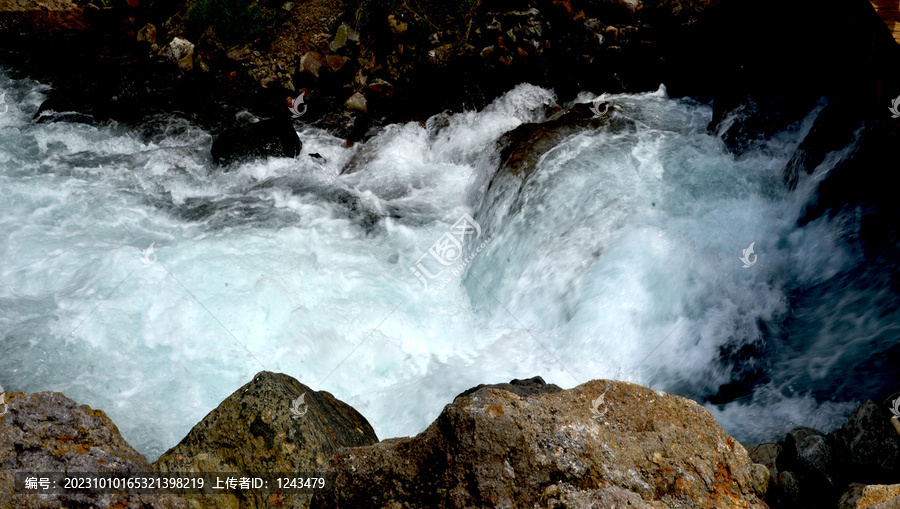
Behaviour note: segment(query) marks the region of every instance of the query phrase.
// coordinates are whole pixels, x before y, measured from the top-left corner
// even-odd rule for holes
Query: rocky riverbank
[[[151,465],[129,446],[103,412],[75,403],[59,393],[4,393],[0,430],[0,508],[55,507],[264,507],[327,508],[525,507],[762,508],[896,507],[900,502],[900,486],[883,485],[900,479],[900,438],[891,423],[887,402],[865,402],[842,428],[829,436],[808,428],[793,429],[781,443],[745,447],[724,433],[707,410],[691,400],[625,382],[598,379],[565,391],[538,378],[478,386],[459,395],[426,430],[416,436],[379,441],[363,416],[325,391],[315,391],[286,375],[262,371],[213,410],[180,442]],[[162,495],[124,491],[102,495],[27,495],[14,488],[16,471],[71,472],[317,473],[328,478],[327,486],[312,493],[258,494],[247,490],[223,494]]]
[[[672,95],[716,99],[715,126],[735,148],[759,134],[771,134],[808,113],[821,97],[850,99],[863,110],[879,109],[900,90],[896,62],[897,45],[867,0],[837,0],[826,7],[808,0],[785,5],[771,0],[749,3],[697,0],[674,2],[655,0],[535,0],[513,3],[502,0],[464,0],[450,4],[429,0],[414,3],[355,0],[263,1],[250,3],[204,0],[23,0],[0,4],[0,47],[6,48],[2,60],[27,73],[54,83],[48,107],[58,112],[72,110],[102,118],[137,119],[156,111],[181,111],[217,123],[234,124],[234,113],[245,108],[264,116],[288,115],[285,99],[304,93],[307,110],[301,121],[329,127],[346,138],[361,138],[373,124],[424,119],[446,109],[479,108],[521,81],[554,89],[563,102],[584,90],[600,93],[651,91],[664,82]],[[743,110],[747,119],[722,125],[729,112]]]

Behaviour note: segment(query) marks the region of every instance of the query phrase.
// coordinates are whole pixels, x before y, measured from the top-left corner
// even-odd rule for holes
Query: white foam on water
[[[722,347],[762,341],[758,320],[777,320],[787,313],[785,285],[828,276],[854,262],[826,222],[795,228],[804,196],[784,190],[778,173],[801,135],[791,132],[764,152],[736,160],[704,129],[711,113],[707,106],[667,98],[664,89],[652,94],[604,96],[635,129],[583,131],[566,139],[542,158],[531,177],[496,176],[496,139],[521,123],[542,120],[554,94],[533,86],[521,85],[484,110],[387,128],[364,145],[346,149],[342,141],[316,129],[302,128],[303,152],[298,158],[246,162],[225,173],[210,164],[208,133],[177,119],[164,119],[151,136],[114,125],[30,124],[43,89],[38,83],[4,80],[11,112],[0,119],[0,229],[7,241],[0,245],[0,383],[12,390],[54,390],[108,412],[129,442],[152,460],[179,441],[203,416],[260,370],[281,371],[316,389],[328,390],[362,412],[382,438],[420,433],[458,393],[475,385],[538,375],[565,388],[602,376],[624,379],[697,395],[728,381],[731,367],[719,360]],[[774,397],[768,403],[715,409],[727,431],[756,436],[784,428],[786,422],[832,424],[847,408]],[[424,286],[411,269],[467,213],[483,230],[462,247],[469,266]],[[761,432],[750,430],[738,415],[746,410],[775,423]],[[759,260],[746,270],[738,257],[752,241]],[[287,412],[291,401],[272,401]],[[142,254],[153,243],[154,257]]]

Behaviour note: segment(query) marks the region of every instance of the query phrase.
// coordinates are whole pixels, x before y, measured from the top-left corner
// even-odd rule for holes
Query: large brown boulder
[[[236,391],[198,423],[180,443],[162,455],[154,464],[160,472],[219,472],[284,474],[312,474],[328,461],[337,448],[368,445],[378,441],[372,428],[362,415],[327,392],[315,391],[284,374],[260,372],[247,384]],[[311,494],[301,493],[279,495],[262,492],[246,491],[238,494],[186,495],[192,501],[192,508],[239,508],[246,509],[269,507],[275,502],[280,507],[306,508]]]
[[[148,461],[127,443],[113,423],[102,411],[78,404],[59,393],[47,392],[30,394],[18,393],[0,393],[0,500],[0,509],[96,507],[171,509],[188,507],[186,500],[170,495],[138,494],[134,493],[60,494],[38,495],[15,492],[15,471],[52,473],[71,472],[145,473],[154,471]]]
[[[743,447],[722,431],[709,412],[693,401],[624,382],[596,380],[565,391],[528,390],[519,394],[488,386],[457,397],[423,433],[411,438],[390,439],[375,445],[339,450],[324,471],[335,476],[324,489],[315,493],[311,508],[451,508],[542,507],[765,508],[759,497],[765,489],[767,468],[752,463]]]

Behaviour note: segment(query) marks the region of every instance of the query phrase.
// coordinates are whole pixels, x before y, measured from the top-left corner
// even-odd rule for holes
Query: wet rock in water
[[[377,437],[366,419],[351,407],[324,391],[315,391],[282,373],[259,372],[253,380],[236,391],[198,423],[180,443],[161,456],[154,464],[160,472],[198,471],[205,472],[260,472],[290,475],[303,473],[312,474],[327,461],[338,448],[367,445],[377,442]],[[229,494],[206,495],[200,494],[185,495],[191,500],[193,508],[239,507],[248,509],[273,507],[268,494],[243,492],[241,496]],[[282,507],[307,507],[310,493],[282,494],[277,504]]]
[[[14,492],[14,471],[39,472],[107,472],[123,474],[154,472],[146,459],[128,444],[105,413],[77,403],[59,393],[47,392],[29,394],[20,393],[0,393],[3,400],[0,404],[0,509],[42,508],[111,507],[158,509],[188,509],[188,501],[172,495],[121,493],[30,495]]]
[[[709,412],[693,401],[624,382],[595,380],[569,390],[556,391],[534,380],[509,384],[513,390],[524,390],[525,398],[510,391],[486,386],[456,398],[424,432],[412,438],[390,439],[375,445],[338,450],[325,470],[335,476],[332,482],[314,495],[311,507],[318,509],[345,507],[362,508],[491,507],[622,507],[737,508],[765,508],[757,491],[759,474],[766,468],[752,463],[743,447],[721,430]]]
[[[43,101],[32,119],[36,123],[69,122],[76,122],[90,124],[96,123],[91,106],[91,100],[86,98],[81,94],[56,93]]]
[[[863,120],[858,110],[847,101],[836,101],[825,106],[817,116],[810,131],[805,137],[788,162],[783,171],[783,176],[785,181],[791,189],[795,188],[801,175],[810,174],[824,161],[829,153],[843,149],[853,141],[854,134],[863,124]]]
[[[290,120],[286,118],[277,118],[257,122],[229,129],[217,136],[214,141],[211,149],[212,157],[218,165],[226,165],[243,160],[253,158],[276,157],[296,157],[301,152],[302,144]]]
[[[526,178],[532,173],[541,157],[550,150],[557,146],[562,139],[585,129],[596,129],[604,126],[615,131],[630,130],[634,129],[634,122],[614,114],[614,108],[608,105],[594,105],[590,103],[578,103],[568,110],[558,112],[545,122],[523,124],[506,133],[496,142],[500,150],[500,165],[498,173],[504,172]]]

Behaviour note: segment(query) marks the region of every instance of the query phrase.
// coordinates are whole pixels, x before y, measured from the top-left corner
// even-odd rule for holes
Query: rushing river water
[[[475,385],[538,375],[565,388],[599,377],[629,380],[704,401],[728,433],[746,442],[775,439],[797,424],[832,430],[879,380],[859,369],[873,355],[897,345],[896,303],[852,241],[853,217],[795,225],[817,182],[837,153],[794,191],[786,190],[780,172],[814,117],[736,159],[707,129],[711,107],[657,93],[605,97],[637,127],[624,133],[602,128],[570,136],[543,157],[529,179],[497,173],[496,139],[521,123],[541,120],[554,93],[523,84],[481,111],[456,114],[445,120],[390,126],[364,144],[351,148],[323,131],[297,126],[305,147],[298,158],[248,162],[224,173],[210,162],[211,135],[181,118],[155,118],[142,127],[30,122],[47,87],[0,75],[0,93],[6,92],[0,126],[0,386],[11,391],[57,391],[108,413],[128,441],[152,460],[179,441],[197,421],[260,370],[284,372],[317,389],[331,392],[366,415],[381,438],[419,433],[460,392]],[[743,389],[721,398],[720,387],[737,379]],[[271,401],[288,411],[290,401]],[[352,160],[356,171],[340,172]]]

